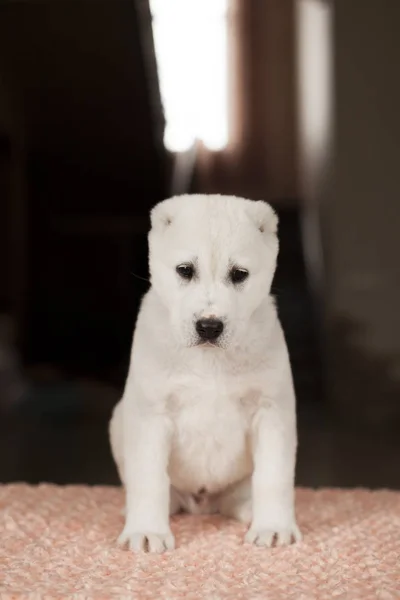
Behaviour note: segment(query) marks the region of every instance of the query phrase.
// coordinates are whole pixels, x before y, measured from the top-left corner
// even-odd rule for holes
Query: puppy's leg
[[[109,426],[109,430],[110,444],[114,460],[116,464],[118,473],[122,483],[124,486],[125,480],[124,471],[123,448],[123,413],[122,400],[115,407],[113,411]],[[170,494],[170,508],[169,513],[171,516],[177,514],[181,509],[181,503],[178,495],[171,485]],[[126,516],[126,508],[124,507],[121,512],[123,516]]]
[[[219,503],[219,512],[226,517],[234,519],[246,524],[250,525],[252,518],[251,480],[250,476],[225,492],[220,496]]]
[[[122,413],[123,409],[121,399],[114,408],[109,425],[109,435],[111,450],[121,482],[124,483],[124,472],[123,449],[123,426]]]
[[[183,508],[180,496],[179,495],[175,489],[171,486],[170,489],[170,499],[169,512],[170,516],[172,516],[179,513]]]
[[[162,414],[142,414],[127,408],[124,412],[124,473],[126,492],[126,517],[125,526],[119,538],[120,545],[127,543],[133,551],[148,550],[152,552],[162,552],[174,548],[174,538],[170,529],[169,521],[170,503],[170,484],[167,471],[170,449],[170,438],[171,430],[169,420]]]
[[[183,508],[180,499],[176,493],[173,487],[171,485],[170,490],[170,494],[169,515],[173,516],[179,513]],[[122,515],[125,516],[126,514],[126,510],[125,506],[122,510]]]
[[[294,478],[296,447],[296,424],[294,402],[294,395],[292,389],[289,385],[285,393],[290,395],[277,399],[276,404],[260,408],[254,419],[252,435],[254,470],[252,478],[252,522],[245,541],[261,546],[271,546],[275,541],[277,545],[284,545],[301,539],[301,534],[296,522],[294,508]]]

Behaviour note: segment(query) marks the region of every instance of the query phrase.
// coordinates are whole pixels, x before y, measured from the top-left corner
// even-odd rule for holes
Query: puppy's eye
[[[237,284],[244,282],[247,278],[249,274],[249,272],[245,269],[234,267],[230,272],[229,276],[232,283]]]
[[[194,275],[194,269],[193,265],[189,264],[181,264],[183,265],[178,265],[176,268],[177,273],[179,274],[181,278],[188,280],[192,279]]]

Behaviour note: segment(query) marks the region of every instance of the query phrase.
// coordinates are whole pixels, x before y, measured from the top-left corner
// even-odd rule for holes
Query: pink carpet
[[[293,600],[319,599],[390,600],[400,598],[400,493],[385,491],[298,490],[297,508],[304,539],[303,543],[287,548],[262,549],[243,544],[244,526],[216,517],[199,518],[186,516],[175,518],[172,525],[177,540],[177,550],[163,555],[135,555],[116,546],[115,540],[122,527],[121,509],[123,501],[121,489],[104,488],[10,485],[0,487],[0,596],[2,600],[71,598],[76,599],[172,599]]]

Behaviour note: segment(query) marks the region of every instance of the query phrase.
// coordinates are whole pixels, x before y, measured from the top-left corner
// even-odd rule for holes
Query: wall
[[[141,1],[140,14],[132,0],[90,0],[78,2],[72,0],[15,2],[0,3],[0,81],[5,87],[0,93],[5,109],[0,106],[0,118],[6,114],[11,143],[12,159],[0,181],[11,180],[1,202],[8,212],[3,222],[7,232],[7,251],[3,247],[4,237],[0,238],[0,274],[6,294],[5,302],[11,306],[18,325],[18,339],[26,361],[75,361],[80,352],[82,362],[89,357],[96,367],[100,362],[93,358],[99,347],[107,353],[118,352],[120,340],[130,345],[134,305],[131,295],[139,296],[130,274],[139,262],[146,275],[147,261],[146,231],[149,208],[168,194],[167,183],[168,165],[163,147],[160,127],[163,119],[153,73],[146,68],[153,57],[141,36],[149,38],[150,20]],[[99,344],[94,338],[106,329],[113,340]],[[119,360],[115,355],[106,360]]]
[[[200,162],[198,176],[198,190],[205,192],[219,192],[240,194],[255,198],[262,198],[283,204],[297,203],[298,196],[297,161],[297,135],[295,101],[294,0],[232,0],[229,19],[230,85],[230,121],[231,141],[228,148],[220,153],[203,153]]]
[[[325,97],[325,109],[322,113],[320,127],[327,135],[321,137],[319,163],[312,151],[310,124],[303,120],[304,127],[301,131],[303,187],[307,206],[318,215],[318,231],[322,240],[321,248],[324,254],[325,279],[321,280],[325,303],[328,347],[327,362],[332,403],[347,417],[351,414],[357,419],[363,416],[372,423],[395,421],[400,415],[400,318],[400,235],[400,71],[398,67],[400,58],[400,3],[389,0],[338,0],[334,3],[320,0],[299,0],[297,13],[299,33],[318,14],[325,15],[311,34],[315,42],[314,55],[324,48],[323,28],[332,41],[330,58],[321,77],[310,77],[300,94],[304,99],[315,96]],[[311,54],[303,53],[302,69],[317,74],[317,68]],[[334,134],[334,146],[331,154],[329,130]],[[332,79],[325,77],[330,68]]]
[[[9,168],[10,156],[9,135],[7,119],[7,110],[5,104],[5,95],[0,83],[0,312],[1,310],[1,304],[6,305],[8,301],[8,289],[9,275],[7,262],[8,248],[8,236],[7,232],[8,212],[8,206],[5,199],[8,194],[9,183]]]

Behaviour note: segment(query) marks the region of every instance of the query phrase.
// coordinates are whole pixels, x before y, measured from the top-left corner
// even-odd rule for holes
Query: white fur
[[[297,440],[296,433],[295,400],[287,348],[270,291],[278,250],[276,216],[269,205],[233,197],[193,195],[172,198],[157,205],[152,212],[152,228],[149,235],[151,288],[143,300],[134,335],[129,372],[123,397],[116,407],[110,425],[110,435],[113,454],[126,491],[126,523],[119,540],[135,550],[161,551],[174,548],[174,540],[168,517],[182,509],[193,513],[218,512],[250,524],[246,541],[260,545],[285,544],[300,538],[294,512],[294,475]],[[216,317],[224,321],[224,331],[217,346],[199,345],[195,328],[197,318]],[[249,278],[242,284],[234,286],[227,277],[232,265],[249,270]],[[177,265],[189,262],[195,264],[197,275],[192,281],[183,281],[176,272]],[[207,492],[199,501],[195,497],[203,487]]]

